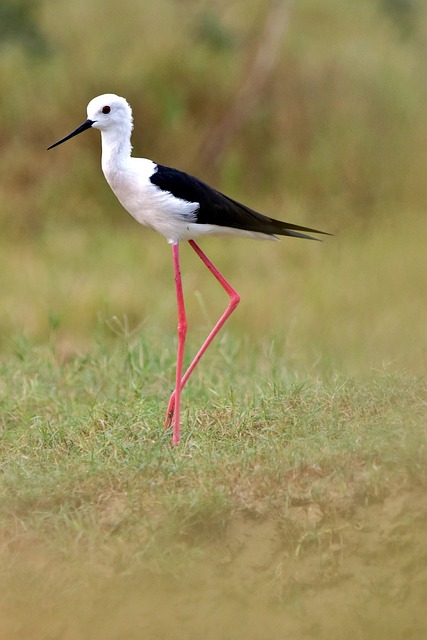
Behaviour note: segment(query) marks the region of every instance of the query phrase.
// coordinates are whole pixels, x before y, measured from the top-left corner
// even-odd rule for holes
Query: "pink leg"
[[[174,273],[176,290],[178,313],[178,343],[176,369],[175,403],[174,418],[174,424],[172,444],[177,445],[180,439],[180,406],[182,383],[182,371],[184,351],[187,328],[187,323],[185,310],[181,276],[179,254],[179,244],[175,242],[172,246],[173,255]]]
[[[230,297],[230,300],[227,308],[211,331],[182,378],[178,385],[178,369],[177,372],[177,378],[176,387],[170,398],[167,410],[164,426],[167,428],[173,423],[176,429],[176,423],[179,418],[179,399],[181,391],[196,366],[204,353],[228,318],[237,306],[240,300],[240,296],[231,286],[196,243],[194,240],[190,240],[189,244],[218,281]]]

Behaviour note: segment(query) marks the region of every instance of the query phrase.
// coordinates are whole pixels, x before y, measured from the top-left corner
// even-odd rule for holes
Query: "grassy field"
[[[0,81],[4,90],[0,104],[0,472],[0,637],[10,640],[117,640],[121,639],[234,640],[328,639],[421,640],[427,636],[426,473],[426,170],[425,58],[427,14],[423,3],[322,0],[270,3],[247,0],[125,2],[83,0],[29,3],[4,0],[0,12]],[[203,241],[203,248],[242,296],[241,305],[195,371],[183,395],[182,443],[174,449],[162,425],[174,378],[176,309],[170,246],[124,214],[101,176],[98,135],[90,132],[47,154],[46,147],[83,121],[86,102],[105,90],[124,94],[135,108],[135,153],[194,173],[243,202],[276,217],[334,233],[322,243],[287,240],[275,243],[217,239]],[[187,247],[182,247],[183,274],[189,323],[187,362],[227,304],[221,289]]]
[[[132,226],[121,233],[52,230],[35,241],[2,246],[2,272],[10,274],[2,289],[4,336],[1,363],[1,404],[3,617],[0,628],[4,637],[118,638],[122,637],[197,638],[202,630],[208,638],[271,637],[330,637],[338,627],[364,638],[422,637],[425,630],[424,599],[426,576],[422,569],[425,516],[424,498],[426,458],[424,352],[424,220],[414,217],[411,224],[391,219],[369,230],[315,244],[293,241],[272,244],[216,240],[206,244],[244,298],[229,327],[206,356],[184,393],[183,443],[175,449],[161,426],[173,379],[175,308],[169,247],[153,235]],[[194,262],[188,250],[184,270],[190,322],[189,356],[226,302],[214,281]],[[335,623],[323,612],[331,605]]]

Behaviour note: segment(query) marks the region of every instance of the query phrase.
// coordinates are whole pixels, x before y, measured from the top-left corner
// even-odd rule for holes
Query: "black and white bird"
[[[204,253],[195,241],[198,237],[231,235],[260,239],[274,239],[279,235],[298,238],[315,239],[304,232],[321,234],[325,232],[277,220],[261,214],[219,192],[198,179],[184,172],[158,164],[148,159],[131,157],[131,134],[133,127],[133,119],[131,107],[125,99],[114,94],[103,94],[90,101],[87,107],[87,120],[71,133],[49,147],[50,149],[90,128],[101,130],[102,144],[102,170],[108,183],[122,205],[138,222],[157,231],[172,245],[178,312],[178,345],[175,386],[168,405],[165,422],[165,429],[173,425],[173,444],[178,444],[180,437],[180,419],[181,391],[204,352],[239,302],[240,297]],[[183,376],[183,358],[187,326],[180,269],[179,246],[180,241],[187,241],[228,294],[230,300],[227,308],[212,330]]]

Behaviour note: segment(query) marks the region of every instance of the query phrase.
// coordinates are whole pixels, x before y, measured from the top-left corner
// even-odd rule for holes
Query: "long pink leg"
[[[175,400],[174,423],[172,444],[177,445],[180,439],[180,407],[182,384],[182,372],[184,351],[187,328],[187,324],[184,301],[181,276],[179,254],[179,244],[175,242],[172,246],[173,255],[174,273],[176,290],[178,313],[178,345],[177,352],[176,373]]]
[[[180,393],[185,384],[204,353],[226,321],[237,306],[240,300],[240,296],[233,288],[213,264],[193,239],[188,241],[190,245],[228,294],[230,298],[227,308],[211,331],[182,378],[178,385],[178,371],[177,378],[176,387],[170,398],[167,410],[164,426],[167,428],[173,423],[176,430],[176,424],[179,419]]]

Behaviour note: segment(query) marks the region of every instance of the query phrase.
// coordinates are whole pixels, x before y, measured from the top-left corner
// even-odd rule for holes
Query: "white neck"
[[[120,128],[101,130],[102,146],[102,165],[103,169],[114,166],[115,169],[119,169],[126,164],[130,156],[132,148],[130,140],[131,133],[131,129],[130,125],[123,124]]]

